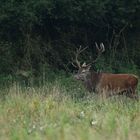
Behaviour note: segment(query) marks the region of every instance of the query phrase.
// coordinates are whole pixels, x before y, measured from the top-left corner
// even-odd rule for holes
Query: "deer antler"
[[[105,50],[104,44],[102,43],[100,43],[100,48],[96,42],[95,41],[96,48],[98,52],[97,58],[86,66],[92,65],[91,64],[96,62],[100,56]]]
[[[100,43],[100,49],[97,43],[95,42],[96,47],[98,51],[99,54],[100,52],[100,54],[104,52],[105,50],[104,44],[102,43]]]
[[[88,48],[86,47],[82,49],[82,46],[80,45],[79,49],[77,49],[75,54],[75,63],[76,63],[76,65],[72,62],[72,64],[74,67],[77,67],[78,66],[78,68],[81,68],[81,65],[78,59],[79,54],[82,53],[83,51]],[[76,65],[78,65],[76,66]]]
[[[103,43],[100,43],[100,48],[96,42],[95,43],[97,51],[98,49],[98,53],[97,58],[91,63],[95,63],[103,52],[105,51],[105,48]]]
[[[105,50],[105,48],[103,42],[102,44],[101,42],[99,47],[98,45],[95,41],[96,48],[98,52],[97,58],[93,61],[90,63],[86,65],[85,63],[84,66],[85,67],[92,65],[91,64],[96,62],[100,56]],[[87,47],[86,47],[82,49],[81,44],[79,48],[79,49],[76,50],[76,53],[73,54],[75,54],[75,60],[76,66],[72,61],[72,65],[77,68],[77,65],[79,69],[80,68],[82,67],[78,59],[79,54],[83,52],[86,48],[87,50]],[[73,62],[74,60],[74,59],[72,60]]]

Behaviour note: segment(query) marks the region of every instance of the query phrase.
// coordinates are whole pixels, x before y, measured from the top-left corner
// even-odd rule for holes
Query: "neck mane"
[[[93,71],[90,71],[87,77],[87,81],[85,81],[86,87],[90,92],[93,91],[95,92],[97,86],[100,80],[101,74],[101,73],[96,72],[92,70]]]

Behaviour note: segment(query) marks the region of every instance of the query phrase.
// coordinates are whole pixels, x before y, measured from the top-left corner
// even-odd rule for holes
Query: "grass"
[[[9,88],[0,90],[0,95],[2,95],[0,99],[0,140],[32,140],[30,139],[39,140],[95,140],[136,140],[140,139],[140,103],[127,98],[118,97],[114,99],[114,97],[102,100],[97,96],[93,95],[90,95],[82,89],[75,83],[73,83],[67,79],[60,84],[61,79],[56,81],[52,84],[46,83],[46,85],[40,87],[36,87],[24,88],[14,82]]]

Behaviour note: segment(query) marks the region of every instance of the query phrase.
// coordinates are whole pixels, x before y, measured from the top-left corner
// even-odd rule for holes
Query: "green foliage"
[[[131,47],[129,44],[130,42],[134,42],[133,34],[139,34],[138,30],[139,28],[139,8],[140,8],[138,0],[128,1],[123,1],[119,0],[115,1],[109,0],[82,0],[78,1],[72,0],[20,0],[9,0],[5,1],[1,0],[0,3],[0,50],[2,54],[0,58],[0,73],[7,73],[7,74],[16,72],[16,70],[20,69],[34,71],[38,72],[43,63],[47,63],[51,67],[58,69],[63,69],[70,70],[73,68],[69,65],[73,54],[73,53],[79,45],[87,46],[88,44],[89,48],[85,54],[87,55],[95,56],[95,49],[92,47],[95,41],[100,42],[104,42],[106,46],[110,46],[106,49],[107,53],[105,54],[108,58],[108,53],[112,53],[115,48],[117,52],[124,50],[124,48],[128,48],[128,58],[129,60],[132,54]],[[139,66],[138,60],[139,58],[139,53],[134,53],[137,55],[132,58],[133,62]],[[135,42],[132,49],[138,50],[139,44],[135,45]],[[115,45],[117,36],[119,36],[119,45]],[[125,57],[125,54],[121,54],[122,57]],[[126,26],[126,30],[121,30]],[[83,58],[89,59],[85,56]],[[129,38],[133,38],[130,41]],[[4,51],[6,47],[6,51],[2,52]],[[128,45],[125,43],[128,42]]]

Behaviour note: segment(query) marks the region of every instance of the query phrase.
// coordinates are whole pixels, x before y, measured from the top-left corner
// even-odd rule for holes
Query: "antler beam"
[[[101,55],[105,50],[104,44],[102,43],[101,42],[99,47],[98,45],[95,41],[95,45],[98,52],[97,58],[87,65],[88,66],[96,62]]]
[[[82,48],[81,44],[80,47],[75,51],[77,52],[73,54],[75,54],[75,61],[76,65],[72,63],[72,64],[75,68],[77,64],[78,68],[81,68],[81,65],[78,59],[79,55],[85,50],[89,47],[86,47],[82,49]]]

